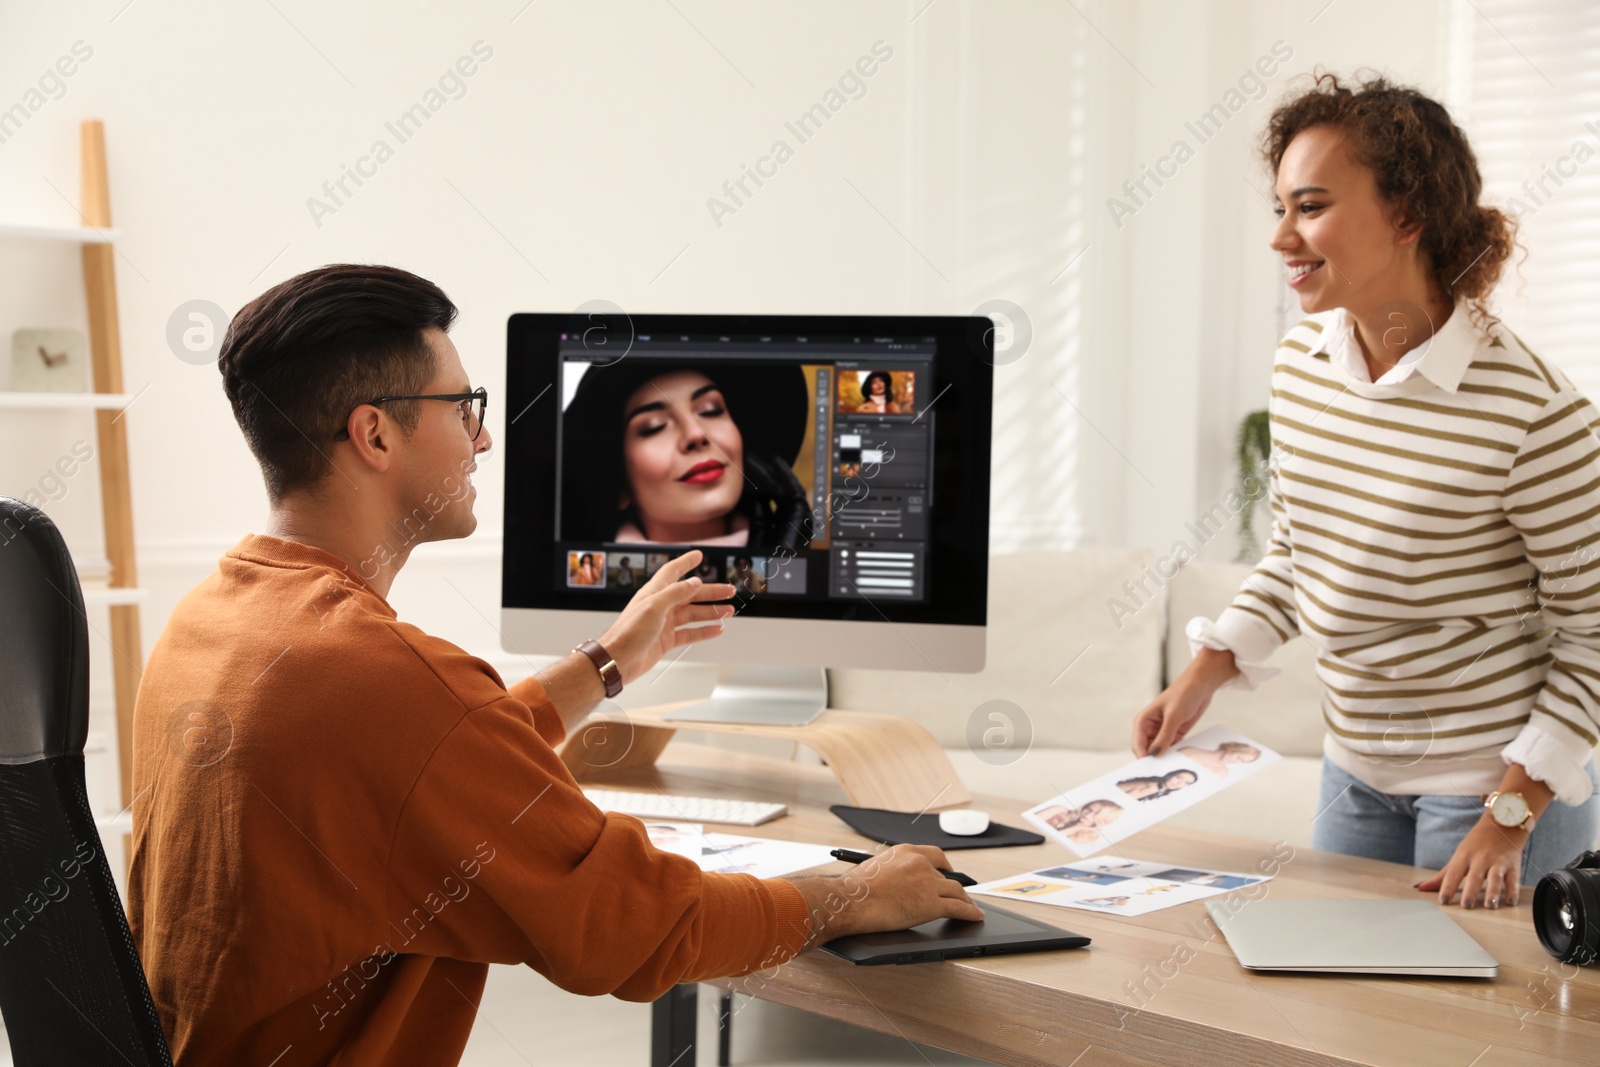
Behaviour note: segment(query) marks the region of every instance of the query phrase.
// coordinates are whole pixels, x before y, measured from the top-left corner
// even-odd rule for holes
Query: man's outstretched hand
[[[671,650],[685,644],[712,639],[723,634],[722,620],[733,616],[733,605],[708,603],[730,599],[736,594],[733,585],[725,583],[704,583],[698,578],[682,579],[700,565],[704,553],[694,549],[665,563],[652,578],[636,591],[614,624],[598,639],[617,664],[625,685],[638,679]]]

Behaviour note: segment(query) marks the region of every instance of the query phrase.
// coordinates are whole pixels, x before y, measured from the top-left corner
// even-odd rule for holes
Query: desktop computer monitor
[[[635,591],[672,557],[695,547],[704,551],[701,578],[734,583],[736,614],[715,641],[687,646],[683,657],[722,665],[714,699],[683,718],[803,723],[827,704],[822,669],[842,667],[972,672],[982,669],[985,649],[994,324],[980,317],[514,314],[508,322],[502,632],[507,650],[563,653],[602,631]]]

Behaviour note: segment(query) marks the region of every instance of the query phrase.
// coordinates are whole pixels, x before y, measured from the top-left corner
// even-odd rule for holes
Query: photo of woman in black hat
[[[563,416],[562,538],[626,544],[685,544],[801,549],[809,542],[810,499],[792,467],[803,446],[810,399],[804,372],[796,365],[680,364],[635,359],[586,369]]]

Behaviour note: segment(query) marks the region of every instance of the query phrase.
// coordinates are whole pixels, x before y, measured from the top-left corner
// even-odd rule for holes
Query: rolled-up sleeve
[[[1522,765],[1530,776],[1545,782],[1564,803],[1576,805],[1589,797],[1594,788],[1585,768],[1600,737],[1600,538],[1595,532],[1600,513],[1600,443],[1591,427],[1597,415],[1591,403],[1568,384],[1546,403],[1546,413],[1531,423],[1511,469],[1503,497],[1507,517],[1520,534],[1529,560],[1538,572],[1537,594],[1541,617],[1552,630],[1550,669],[1526,727],[1503,751],[1505,761]]]
[[[527,706],[532,717],[536,730],[551,748],[558,747],[566,738],[566,726],[559,713],[541,685],[534,676],[530,675],[507,690],[511,696]]]

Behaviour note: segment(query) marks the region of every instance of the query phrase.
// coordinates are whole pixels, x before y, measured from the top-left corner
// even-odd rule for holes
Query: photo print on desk
[[[1280,754],[1223,726],[1213,726],[1190,737],[1160,757],[1148,756],[1043,802],[1024,813],[1024,819],[1080,857],[1090,856],[1203,800],[1281,760]]]
[[[1210,897],[1270,880],[1270,876],[1174,867],[1169,864],[1130,860],[1116,856],[1088,858],[1071,864],[987,882],[970,888],[969,893],[1011,899],[1021,899],[1063,907],[1132,917]]]
[[[703,871],[711,873],[747,873],[759,878],[774,878],[835,862],[829,846],[716,832],[706,833],[700,823],[651,820],[644,823],[647,833],[654,847],[692,859]]]

